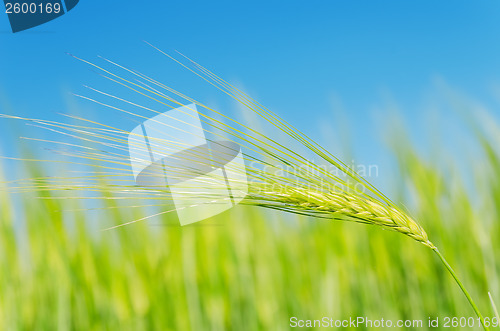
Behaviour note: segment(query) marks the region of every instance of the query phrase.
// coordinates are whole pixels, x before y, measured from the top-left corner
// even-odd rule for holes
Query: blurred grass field
[[[240,206],[201,223],[180,227],[172,217],[167,216],[100,233],[92,224],[118,224],[129,218],[139,218],[148,215],[148,209],[124,209],[114,200],[106,198],[102,209],[93,211],[71,211],[82,207],[79,202],[69,199],[49,200],[46,192],[33,192],[13,195],[2,189],[0,216],[0,328],[4,330],[146,330],[288,330],[292,316],[302,319],[319,319],[325,316],[338,319],[361,316],[373,319],[423,320],[425,325],[429,317],[475,316],[463,294],[431,250],[400,234],[369,226],[316,219]],[[498,255],[500,248],[500,155],[492,138],[478,130],[474,135],[481,157],[464,161],[461,165],[466,171],[459,171],[455,163],[421,157],[407,140],[401,138],[394,150],[399,170],[390,180],[399,184],[395,200],[407,205],[461,277],[485,316],[494,317],[488,297],[489,290],[498,303],[500,296],[500,265]],[[38,176],[43,169],[27,167],[28,176]],[[22,230],[16,223],[21,221]]]

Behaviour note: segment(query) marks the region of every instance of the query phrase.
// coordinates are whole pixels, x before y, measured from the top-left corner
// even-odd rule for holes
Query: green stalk
[[[492,296],[490,292],[488,292],[488,293],[493,310],[495,314],[495,316],[500,323],[500,316],[494,301]]]
[[[433,248],[433,249],[447,269],[453,277],[468,300],[470,304],[479,318],[484,329],[484,330],[489,331],[489,328],[485,326],[484,319],[477,306],[468,292],[462,283],[453,269],[449,264],[444,257],[439,251],[437,248]]]

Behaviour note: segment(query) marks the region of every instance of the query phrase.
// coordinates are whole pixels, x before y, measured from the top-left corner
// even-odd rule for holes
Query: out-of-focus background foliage
[[[4,191],[1,196],[0,259],[0,324],[2,329],[72,329],[253,330],[287,330],[292,316],[302,319],[316,319],[326,316],[338,319],[360,316],[376,319],[424,319],[430,317],[475,316],[455,282],[429,249],[400,234],[369,226],[315,219],[241,206],[203,222],[181,228],[174,219],[163,217],[101,233],[95,224],[119,224],[124,220],[149,215],[147,210],[136,208],[120,208],[120,203],[107,197],[96,211],[79,211],[83,206],[75,199],[52,200],[48,194],[35,192],[11,195]],[[495,299],[500,297],[500,266],[498,258],[500,229],[500,158],[493,133],[498,132],[491,120],[486,129],[476,115],[468,127],[473,131],[474,151],[465,150],[458,162],[450,162],[447,151],[436,145],[436,154],[429,157],[418,153],[402,133],[394,132],[389,140],[396,167],[388,182],[395,183],[393,198],[405,205],[427,230],[431,239],[449,259],[486,316],[494,317],[486,292],[490,291]],[[26,166],[26,175],[36,177],[44,170],[40,166]]]

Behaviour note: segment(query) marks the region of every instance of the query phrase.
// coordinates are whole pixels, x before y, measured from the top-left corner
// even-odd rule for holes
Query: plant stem
[[[489,297],[491,302],[491,304],[493,308],[494,314],[495,312],[495,316],[497,319],[497,321],[500,321],[500,316],[499,314],[496,306],[492,296],[490,292],[488,292]]]
[[[433,248],[434,251],[438,256],[447,269],[453,277],[468,300],[470,304],[479,318],[483,327],[486,331],[489,331],[489,328],[485,326],[484,319],[477,306],[468,292],[462,283],[453,269],[449,264],[444,257],[439,251],[437,248]]]

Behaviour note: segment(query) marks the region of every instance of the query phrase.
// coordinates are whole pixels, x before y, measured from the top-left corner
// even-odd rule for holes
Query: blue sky
[[[95,1],[81,0],[79,5],[66,15],[36,28],[15,34],[11,33],[6,14],[0,13],[0,112],[25,116],[57,119],[56,113],[75,107],[84,113],[89,112],[103,121],[112,119],[112,115],[99,108],[71,98],[69,92],[82,92],[82,84],[100,84],[101,79],[87,68],[64,53],[69,52],[94,61],[97,55],[102,55],[150,74],[165,83],[204,100],[218,100],[220,94],[209,88],[143,43],[145,39],[166,51],[179,50],[231,81],[241,85],[264,104],[307,132],[320,139],[318,127],[327,119],[334,120],[332,99],[339,98],[351,123],[354,142],[366,162],[377,161],[380,145],[374,141],[380,140],[377,122],[386,114],[381,110],[388,95],[395,99],[413,131],[420,132],[428,122],[425,111],[429,97],[433,94],[436,77],[488,104],[493,103],[492,88],[500,82],[500,0],[462,1],[285,1],[220,2],[162,1]],[[11,125],[2,119],[2,148],[8,151],[13,138]]]

